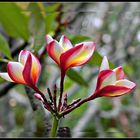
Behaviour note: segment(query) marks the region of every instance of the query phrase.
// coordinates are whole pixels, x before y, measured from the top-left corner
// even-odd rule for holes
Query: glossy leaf
[[[27,41],[29,37],[28,22],[28,17],[27,17],[16,3],[8,2],[10,3],[2,2],[4,3],[0,3],[0,22],[4,28],[7,33],[12,37],[16,38],[20,37]]]
[[[34,39],[34,43],[32,47],[37,53],[39,49],[43,46],[45,42],[45,38],[44,37],[46,33],[45,17],[45,10],[43,4],[40,2],[36,3],[30,3],[28,7],[28,9],[31,13],[29,21],[29,27],[30,31],[32,34]]]
[[[45,46],[45,38],[44,38],[46,31],[45,33],[46,26],[45,28],[45,23],[42,23],[40,26],[40,27],[35,37],[34,44],[34,49],[37,53],[43,46],[44,44]]]
[[[73,69],[69,69],[66,74],[67,74],[68,77],[79,84],[84,86],[88,86],[88,84],[78,72]]]
[[[10,49],[8,44],[5,38],[0,34],[0,52],[2,52],[7,58],[12,59]]]
[[[87,36],[76,35],[74,36],[69,36],[69,38],[73,44],[76,44],[83,41],[91,41],[91,38]]]
[[[29,27],[30,32],[34,35],[36,35],[36,34],[38,31],[40,27],[42,22],[43,22],[45,15],[44,7],[42,3],[40,2],[36,3],[32,2],[34,3],[30,3],[28,6],[27,10],[30,11]]]
[[[57,9],[60,5],[60,3],[52,5],[50,5],[45,8],[46,14],[45,21],[47,29],[46,27],[46,29],[48,34],[54,35],[54,31],[56,30],[57,25],[56,18],[59,13],[58,11],[57,13]]]
[[[91,65],[95,65],[100,66],[101,62],[102,62],[102,58],[104,58],[96,51],[95,51],[89,62],[87,64]],[[109,61],[109,65],[111,69],[115,68],[115,65]]]

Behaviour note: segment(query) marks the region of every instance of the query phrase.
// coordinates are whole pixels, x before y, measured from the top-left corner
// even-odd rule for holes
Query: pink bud
[[[41,101],[44,102],[44,100],[39,93],[35,93],[34,96]]]

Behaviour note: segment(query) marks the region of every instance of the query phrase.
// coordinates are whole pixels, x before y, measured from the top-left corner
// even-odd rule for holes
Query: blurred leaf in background
[[[11,37],[18,38],[20,37],[26,41],[29,39],[28,21],[29,20],[28,16],[27,16],[23,13],[22,9],[19,8],[16,4],[17,3],[13,3],[9,2],[10,3],[2,2],[4,3],[0,3],[0,22],[4,28],[5,30]]]
[[[10,48],[8,43],[4,37],[0,34],[0,50],[7,58],[12,59],[11,54]]]

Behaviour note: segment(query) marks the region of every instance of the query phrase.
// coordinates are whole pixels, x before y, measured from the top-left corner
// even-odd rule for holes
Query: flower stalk
[[[59,118],[57,118],[54,114],[52,122],[52,127],[50,133],[50,137],[53,138],[57,136],[57,130],[59,122]]]
[[[58,107],[58,111],[60,111],[62,104],[62,98],[64,87],[64,79],[65,75],[61,70],[61,75],[60,88],[60,94]]]
[[[46,109],[51,112],[55,112],[54,111],[53,109],[47,100],[45,96],[37,87],[33,87],[33,88],[37,93],[38,95],[39,93],[42,98],[42,100],[44,104]]]
[[[54,109],[57,113],[57,109],[56,98],[57,89],[55,88],[57,88],[55,83],[53,93],[53,101],[54,105]]]
[[[88,97],[80,101],[80,99],[77,100],[78,101],[79,100],[79,102],[75,105],[71,107],[60,113],[60,116],[66,116],[64,115],[68,114],[75,109],[79,107],[86,102],[87,102],[96,98],[96,96],[91,96],[89,97]]]

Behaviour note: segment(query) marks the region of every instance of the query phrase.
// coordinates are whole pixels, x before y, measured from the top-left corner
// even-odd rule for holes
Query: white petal
[[[71,67],[80,66],[88,62],[92,56],[94,52],[96,44],[94,43],[96,42],[82,42],[84,43],[80,43],[78,44],[74,47],[68,50],[62,54],[60,58],[61,64],[61,65],[65,70]]]
[[[60,63],[60,57],[64,50],[56,40],[54,40],[50,42],[46,47],[48,53],[51,58],[59,65]]]
[[[73,47],[73,46],[68,38],[64,35],[62,35],[62,37],[60,39],[59,44],[63,47],[64,51],[66,51]]]
[[[100,67],[100,71],[109,69],[109,65],[108,60],[106,56],[104,56]]]
[[[7,71],[12,80],[16,82],[17,83],[25,84],[27,82],[25,82],[22,74],[23,70],[23,68],[24,68],[22,64],[17,62],[9,62],[7,65]]]
[[[26,50],[22,50],[19,55],[18,60],[22,65],[25,65],[28,55],[30,52]]]
[[[53,39],[50,35],[46,35],[46,41],[48,45],[51,41],[53,41]]]
[[[136,84],[126,79],[122,79],[124,80],[120,80],[116,81],[116,84],[114,85],[122,86],[132,89],[133,88],[137,85]]]
[[[8,81],[13,82],[15,82],[9,77],[8,73],[4,72],[6,73],[0,73],[0,77]]]
[[[124,79],[124,75],[125,75],[123,70],[121,66],[119,67],[118,67],[112,70],[116,73],[116,79],[119,80]]]
[[[116,79],[116,75],[114,71],[112,74],[111,74],[105,79],[104,80],[102,83],[101,88],[102,88],[108,85],[115,85]]]

